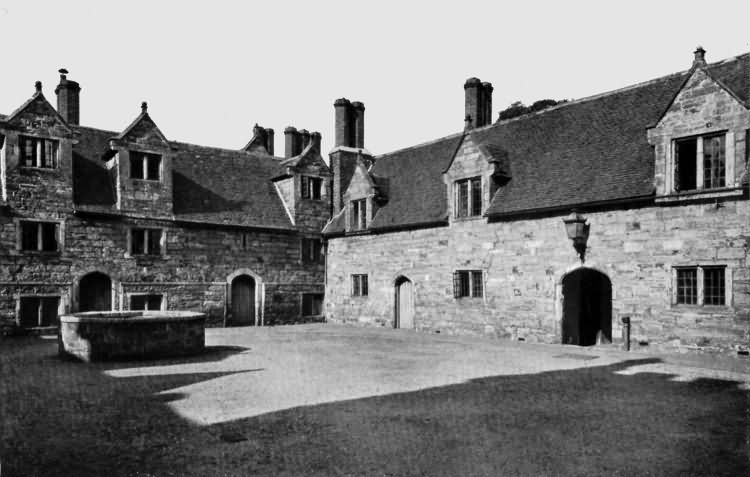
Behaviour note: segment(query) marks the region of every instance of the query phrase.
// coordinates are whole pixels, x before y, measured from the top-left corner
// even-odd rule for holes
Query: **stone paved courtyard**
[[[745,358],[627,353],[614,350],[544,345],[416,333],[398,330],[319,325],[207,330],[207,353],[193,358],[147,362],[84,364],[59,360],[55,338],[10,338],[0,341],[0,421],[2,476],[421,476],[631,476],[750,476],[750,360]]]

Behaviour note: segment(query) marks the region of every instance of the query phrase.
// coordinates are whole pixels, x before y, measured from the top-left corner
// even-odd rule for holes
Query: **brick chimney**
[[[312,132],[310,135],[310,140],[312,144],[313,148],[313,149],[319,153],[321,149],[321,143],[322,137],[321,133],[316,131],[317,132]]]
[[[693,68],[706,66],[705,56],[706,50],[702,46],[698,46],[694,52]]]
[[[305,130],[299,130],[289,125],[284,131],[285,139],[285,157],[287,158],[296,156],[301,153],[303,148],[304,134],[306,132],[309,138],[309,133]]]
[[[269,155],[274,155],[274,130],[271,128],[267,128],[265,129],[266,135],[266,149]]]
[[[306,148],[310,141],[311,136],[309,131],[305,129],[301,129],[300,131],[299,129],[299,147],[298,145],[299,150],[295,155],[299,154],[300,153]]]
[[[57,109],[60,115],[71,125],[78,125],[80,119],[79,115],[80,111],[79,98],[79,94],[81,89],[78,83],[67,79],[68,71],[62,67],[59,71],[60,75],[60,82],[55,90],[57,97]]]
[[[493,88],[490,82],[482,82],[477,78],[473,77],[466,80],[464,85],[465,95],[465,129],[471,129],[485,126],[491,123],[492,103],[492,96]]]

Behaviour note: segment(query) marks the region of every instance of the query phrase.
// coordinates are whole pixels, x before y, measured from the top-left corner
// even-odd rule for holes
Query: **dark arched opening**
[[[612,313],[611,300],[612,294],[611,283],[608,277],[602,273],[588,268],[580,268],[566,275],[562,282],[563,304],[562,333],[562,343],[589,346],[599,343],[607,343],[612,341]]]
[[[255,290],[256,286],[255,281],[251,276],[245,275],[239,275],[231,283],[231,324],[238,326],[252,326],[256,325],[255,307]]]
[[[80,312],[95,311],[112,311],[112,283],[110,278],[106,274],[98,272],[93,272],[84,276],[79,283],[79,288],[78,307]]]
[[[401,275],[395,282],[395,311],[394,328],[401,328],[410,329],[414,328],[414,291],[412,282],[407,278]]]

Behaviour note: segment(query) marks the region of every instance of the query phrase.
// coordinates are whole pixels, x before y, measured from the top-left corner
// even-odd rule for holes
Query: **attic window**
[[[25,167],[48,168],[56,168],[58,156],[58,141],[26,136],[19,136],[20,160],[21,165]]]
[[[130,243],[130,251],[132,255],[162,255],[162,243],[163,235],[161,229],[131,228]]]
[[[361,199],[359,200],[355,200],[351,202],[351,222],[350,222],[352,230],[362,230],[366,229],[367,225],[367,203],[366,199]]]
[[[454,201],[455,217],[460,218],[481,215],[482,205],[482,190],[480,177],[475,177],[456,181],[454,182]]]
[[[301,194],[302,198],[307,199],[319,200],[323,197],[321,195],[322,187],[322,180],[321,178],[306,176],[301,176]]]
[[[726,135],[722,133],[675,140],[675,191],[686,191],[724,187],[726,183]]]
[[[135,179],[156,181],[160,181],[161,159],[161,155],[136,151],[130,151],[130,178]]]

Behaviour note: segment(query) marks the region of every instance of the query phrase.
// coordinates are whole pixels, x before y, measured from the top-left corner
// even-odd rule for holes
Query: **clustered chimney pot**
[[[339,98],[334,102],[335,114],[335,147],[341,146],[364,149],[364,115],[365,107],[363,103],[358,101],[352,102],[345,98]]]
[[[482,81],[475,77],[468,78],[464,84],[465,96],[465,112],[464,121],[466,130],[485,126],[491,123],[492,105],[492,93],[494,89],[491,83]]]

